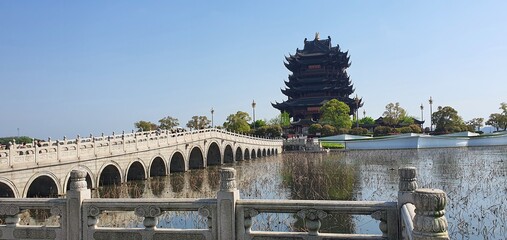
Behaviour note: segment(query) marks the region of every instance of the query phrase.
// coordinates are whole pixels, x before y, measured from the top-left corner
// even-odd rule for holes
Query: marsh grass
[[[238,187],[241,199],[322,199],[345,200],[396,201],[399,181],[397,169],[403,166],[415,166],[418,170],[418,181],[419,187],[443,189],[447,194],[448,200],[446,211],[451,239],[504,239],[507,234],[507,147],[491,147],[487,148],[455,148],[443,149],[351,151],[324,153],[290,153],[225,165],[236,169]],[[192,198],[215,198],[219,187],[219,166],[213,166],[208,168],[173,174],[169,176],[150,179],[144,190],[138,192],[137,197]],[[379,233],[378,222],[369,216],[359,216],[340,215],[330,216],[322,224],[322,232]],[[253,229],[271,231],[297,231],[304,230],[304,222],[293,214],[283,214],[261,213],[253,219]],[[160,218],[158,227],[170,227],[187,228],[207,225],[196,212],[180,213],[169,212]],[[129,190],[119,189],[109,191],[111,196],[130,197]],[[133,225],[142,224],[141,219],[125,218],[124,222],[129,222]]]

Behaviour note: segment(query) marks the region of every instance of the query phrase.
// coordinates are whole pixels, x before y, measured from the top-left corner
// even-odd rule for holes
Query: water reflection
[[[397,168],[408,165],[417,167],[419,187],[441,188],[448,194],[449,202],[446,211],[451,239],[503,239],[507,234],[507,200],[507,147],[492,147],[490,148],[467,148],[447,149],[360,151],[341,152],[326,154],[286,154],[228,164],[237,170],[237,182],[241,199],[324,199],[347,200],[395,201],[397,197],[398,183]],[[181,173],[172,173],[168,176],[152,178],[147,185],[123,184],[117,187],[100,187],[93,196],[98,197],[120,197],[215,198],[219,187],[219,165]],[[327,217],[322,226],[323,231],[336,232],[379,233],[378,223],[367,216],[362,217],[343,215],[333,215]],[[259,216],[253,229],[262,230],[278,228],[286,231],[304,228],[303,222],[295,216],[288,214]],[[169,224],[168,220],[160,220],[164,224]],[[126,189],[133,186],[136,191]]]

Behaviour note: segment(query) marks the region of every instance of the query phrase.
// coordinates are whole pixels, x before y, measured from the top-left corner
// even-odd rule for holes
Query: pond
[[[489,147],[487,148],[457,148],[414,150],[385,150],[320,153],[288,153],[226,165],[237,170],[238,187],[241,199],[310,199],[396,201],[398,188],[398,168],[404,166],[415,166],[418,171],[418,187],[443,189],[449,197],[446,211],[451,239],[504,239],[507,234],[507,147]],[[134,181],[119,187],[102,187],[94,192],[94,197],[169,198],[215,198],[219,187],[219,167],[210,167],[206,169],[194,170],[183,173],[173,173],[169,176],[152,178],[146,181]],[[323,223],[322,230],[326,232],[361,233],[380,233],[377,221],[368,216],[332,215]],[[299,219],[291,215],[278,215],[262,214],[257,217],[252,229],[287,231],[299,230],[303,227]],[[183,228],[195,227],[206,228],[205,220],[200,220],[196,213],[184,212],[164,215],[159,223],[160,227]],[[132,214],[118,216],[113,214],[101,217],[101,226],[115,226],[125,224],[132,226],[142,226],[142,221]]]

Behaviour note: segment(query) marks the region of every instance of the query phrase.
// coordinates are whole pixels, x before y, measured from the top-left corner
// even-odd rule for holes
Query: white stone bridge
[[[17,198],[36,197],[54,197],[65,194],[70,187],[70,174],[73,169],[80,169],[87,172],[86,180],[89,188],[94,188],[107,184],[119,184],[132,180],[146,179],[155,176],[162,176],[174,172],[182,172],[191,169],[205,168],[209,165],[219,165],[236,161],[249,160],[277,154],[282,151],[282,140],[252,137],[214,128],[201,130],[175,133],[164,131],[139,132],[108,136],[58,140],[43,142],[39,144],[21,145],[13,143],[8,150],[0,150],[0,197],[13,197]]]

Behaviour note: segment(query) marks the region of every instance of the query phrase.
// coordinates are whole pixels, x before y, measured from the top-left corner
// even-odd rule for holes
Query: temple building
[[[326,102],[332,99],[337,99],[347,104],[350,108],[350,115],[354,114],[357,108],[360,108],[363,104],[362,99],[349,98],[355,91],[346,70],[350,65],[350,57],[347,52],[341,52],[339,45],[332,46],[330,36],[326,39],[321,40],[317,32],[313,41],[304,40],[304,46],[303,50],[297,49],[295,55],[290,54],[286,59],[285,66],[291,73],[285,83],[286,87],[280,91],[289,98],[285,102],[277,103],[271,105],[282,112],[287,111],[292,119],[291,125],[295,133],[305,134],[310,125],[318,122],[320,117],[320,107]]]

